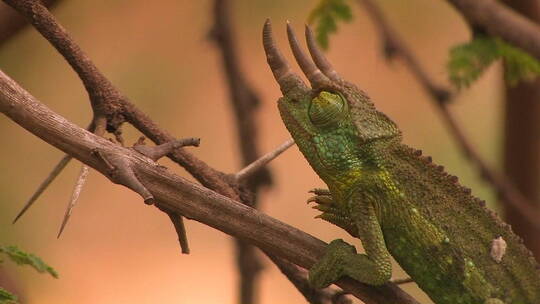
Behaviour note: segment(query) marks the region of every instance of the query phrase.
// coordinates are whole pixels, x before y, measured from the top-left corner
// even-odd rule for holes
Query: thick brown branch
[[[479,26],[491,35],[499,37],[516,46],[524,50],[540,60],[540,26],[506,6],[499,1],[493,0],[448,0],[467,20],[472,26]]]
[[[505,203],[513,205],[521,214],[527,220],[538,228],[540,224],[538,220],[540,216],[537,211],[528,204],[526,200],[507,178],[490,168],[467,138],[457,122],[449,110],[448,105],[455,95],[449,93],[449,91],[436,84],[428,75],[421,66],[416,58],[392,27],[388,23],[377,5],[371,0],[358,0],[360,4],[364,6],[375,23],[381,34],[386,50],[391,50],[391,55],[401,57],[418,81],[432,97],[441,114],[443,121],[459,146],[465,156],[478,170],[482,178],[493,186],[495,190]]]
[[[64,118],[53,112],[37,100],[1,71],[0,74],[0,111],[21,126],[48,143],[69,154],[110,178],[110,165],[95,156],[95,151],[100,151],[106,155],[113,155],[129,165],[138,180],[150,191],[157,201],[164,207],[249,242],[305,268],[310,268],[317,259],[323,254],[326,244],[315,238],[251,208],[175,175],[133,150],[116,145],[71,123]],[[358,297],[368,304],[383,303],[418,303],[394,284],[375,288],[349,279],[339,280],[338,285],[348,292]]]

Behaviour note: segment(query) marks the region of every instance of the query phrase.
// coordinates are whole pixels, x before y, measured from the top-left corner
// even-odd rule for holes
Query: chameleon
[[[309,271],[309,283],[316,288],[326,287],[344,276],[375,286],[386,284],[392,277],[392,256],[425,293],[437,304],[540,304],[540,269],[536,260],[520,238],[512,232],[511,227],[485,206],[485,202],[473,196],[470,189],[460,185],[457,178],[445,172],[443,167],[435,164],[421,152],[402,143],[402,135],[397,125],[385,114],[377,110],[368,96],[353,84],[343,79],[334,69],[317,45],[310,29],[306,25],[306,40],[311,59],[303,51],[291,26],[287,24],[288,39],[294,58],[309,81],[310,87],[293,70],[278,48],[273,37],[271,22],[267,20],[263,28],[263,44],[267,61],[283,95],[277,102],[280,116],[302,154],[328,188],[311,190],[315,195],[307,202],[316,202],[315,208],[322,212],[318,217],[342,228],[362,242],[365,253],[357,253],[355,247],[339,239],[330,242],[324,254]]]

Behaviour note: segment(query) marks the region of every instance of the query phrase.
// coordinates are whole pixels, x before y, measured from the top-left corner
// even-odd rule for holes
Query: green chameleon
[[[292,70],[273,40],[270,22],[266,21],[263,32],[263,41],[268,63],[284,96],[277,101],[281,117],[302,153],[316,172],[327,185],[329,189],[314,189],[315,197],[310,199],[322,213],[319,217],[345,229],[353,236],[361,239],[366,254],[357,254],[355,248],[339,239],[331,242],[323,258],[314,265],[309,273],[310,284],[318,288],[326,287],[345,275],[367,284],[382,285],[389,281],[392,272],[391,255],[425,292],[438,304],[540,304],[540,271],[534,258],[517,235],[466,188],[458,184],[457,178],[444,172],[442,167],[431,163],[431,158],[421,156],[421,152],[401,143],[401,133],[394,122],[376,109],[368,97],[354,85],[343,80],[335,71],[317,47],[310,29],[306,28],[307,43],[313,62],[302,51],[290,26],[288,26],[288,38],[296,60],[311,84],[311,89]]]

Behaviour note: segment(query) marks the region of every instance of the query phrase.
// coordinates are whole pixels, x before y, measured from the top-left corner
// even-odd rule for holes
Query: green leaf
[[[510,85],[514,85],[523,80],[529,80],[540,75],[540,62],[522,50],[509,44],[498,38],[483,36],[479,36],[471,41],[454,47],[450,51],[450,58],[447,67],[450,80],[456,87],[460,88],[467,87],[479,78],[487,68],[497,60],[502,59],[505,67],[504,74],[506,80]]]
[[[505,73],[504,72],[505,80],[511,85],[515,85],[522,80],[531,80],[539,76],[540,76],[540,62],[536,59],[527,53],[518,48],[511,45],[499,39],[497,40],[501,55],[504,59]]]
[[[17,296],[0,287],[0,304],[19,304]]]
[[[453,47],[450,51],[450,58],[447,67],[451,83],[452,82],[457,88],[467,87],[473,82],[478,79],[481,74],[496,60],[500,57],[497,45],[493,39],[486,37],[477,38],[467,43]]]
[[[29,265],[41,273],[47,272],[48,273],[55,278],[59,278],[57,272],[51,267],[44,262],[38,257],[32,254],[23,251],[19,249],[15,246],[0,246],[0,253],[4,254],[11,259],[11,260],[19,265]]]
[[[313,9],[308,18],[308,23],[315,24],[315,30],[317,41],[323,49],[327,49],[329,44],[328,39],[329,35],[337,31],[337,25],[338,21],[349,22],[352,18],[351,9],[345,0],[320,0],[319,4]]]

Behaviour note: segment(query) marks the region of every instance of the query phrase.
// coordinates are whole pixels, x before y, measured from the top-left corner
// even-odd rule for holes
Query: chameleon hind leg
[[[374,208],[371,202],[365,200],[361,200],[360,193],[352,194],[350,203],[347,204],[349,213],[348,218],[352,220],[349,227],[354,227],[357,231],[356,235],[360,235],[366,252],[365,254],[357,254],[354,246],[348,244],[340,239],[332,241],[328,246],[324,255],[309,271],[309,280],[311,285],[317,288],[323,288],[333,283],[343,276],[349,276],[361,282],[373,285],[381,285],[389,281],[391,274],[391,262],[390,255],[385,244],[381,228],[378,222]]]

